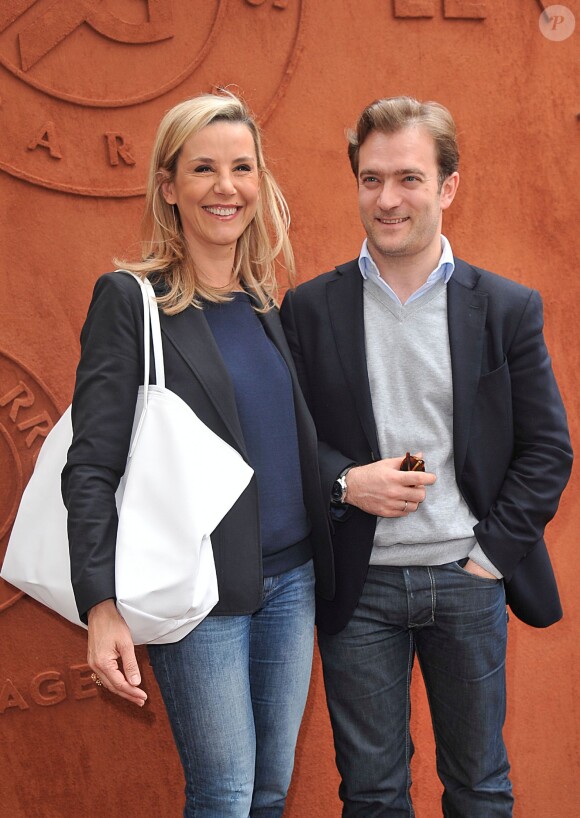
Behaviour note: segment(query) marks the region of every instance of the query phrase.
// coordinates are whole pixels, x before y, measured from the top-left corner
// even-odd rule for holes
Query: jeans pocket
[[[473,573],[465,569],[461,564],[463,561],[456,561],[451,564],[454,569],[458,571],[465,576],[466,576],[477,582],[487,583],[492,585],[497,583],[501,581],[500,579],[493,577],[483,577]]]

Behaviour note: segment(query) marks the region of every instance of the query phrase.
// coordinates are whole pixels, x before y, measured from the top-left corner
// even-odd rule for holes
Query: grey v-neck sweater
[[[403,456],[406,451],[423,453],[427,470],[437,475],[437,483],[427,488],[427,497],[416,512],[401,518],[378,518],[370,563],[377,565],[438,565],[470,557],[484,567],[498,574],[477,544],[473,531],[477,520],[469,509],[457,486],[453,461],[453,391],[447,319],[446,285],[441,281],[424,295],[407,305],[399,305],[370,278],[364,281],[364,317],[366,354],[373,409],[376,422],[381,457]]]

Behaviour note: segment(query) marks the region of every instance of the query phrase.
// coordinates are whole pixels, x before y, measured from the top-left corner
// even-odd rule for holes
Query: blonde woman
[[[327,516],[318,475],[316,434],[298,385],[295,369],[280,326],[276,304],[275,262],[280,257],[291,275],[294,269],[286,202],[265,164],[259,130],[243,102],[229,93],[217,93],[189,99],[170,110],[160,123],[153,152],[144,214],[142,262],[120,264],[152,281],[160,304],[167,386],[179,395],[211,429],[242,454],[255,471],[251,483],[212,535],[220,601],[209,617],[179,643],[149,646],[149,654],[170,720],[186,778],[185,816],[199,818],[273,818],[282,814],[293,765],[295,744],[308,690],[313,642],[315,573],[319,593],[330,598],[334,589]],[[125,467],[142,364],[142,299],[132,277],[118,271],[98,279],[81,338],[82,348],[73,403],[74,438],[63,475],[63,493],[68,510],[72,576],[79,612],[88,624],[88,662],[107,690],[142,706],[147,699],[127,626],[115,607],[114,559],[117,518],[114,494]],[[191,468],[204,470],[204,462],[191,462]]]

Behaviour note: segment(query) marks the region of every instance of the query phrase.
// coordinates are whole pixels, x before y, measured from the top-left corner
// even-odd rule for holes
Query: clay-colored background
[[[539,31],[540,0],[235,0],[113,1],[85,3],[93,11],[90,20],[79,26],[79,3],[69,0],[4,0],[0,5],[0,318],[0,559],[18,499],[43,433],[70,401],[80,332],[95,277],[111,268],[114,254],[135,254],[148,149],[160,115],[179,100],[219,83],[236,83],[263,120],[268,156],[289,200],[301,280],[357,255],[361,238],[354,183],[346,161],[344,131],[366,103],[378,96],[406,93],[446,103],[457,118],[462,152],[462,183],[444,228],[458,255],[539,289],[544,297],[548,340],[575,436],[579,432],[578,257],[578,154],[580,98],[577,76],[578,32],[561,43],[548,40]],[[140,652],[150,701],[142,711],[98,693],[86,676],[84,634],[4,585],[0,591],[0,818],[177,818],[182,812],[182,774],[145,652]],[[576,560],[580,510],[574,502],[579,482],[573,478],[548,537],[567,614],[560,624],[542,633],[511,620],[508,662],[509,704],[506,737],[511,754],[518,818],[575,818],[578,814],[579,746],[578,586]],[[287,813],[289,818],[337,818],[340,807],[319,664],[317,657]],[[418,676],[413,685],[414,793],[418,818],[434,818],[440,813],[427,706]],[[567,5],[580,21],[579,0],[568,0]],[[145,28],[147,6],[154,25]]]

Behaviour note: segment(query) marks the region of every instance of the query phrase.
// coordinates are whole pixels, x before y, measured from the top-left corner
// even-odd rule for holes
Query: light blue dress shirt
[[[426,293],[436,284],[442,280],[446,285],[453,273],[455,265],[452,250],[449,242],[445,236],[441,235],[441,242],[442,252],[437,266],[430,274],[424,284],[410,296],[405,304],[409,304]],[[369,253],[367,238],[363,242],[359,258],[359,268],[363,278],[373,278],[378,284],[397,304],[402,305],[402,303],[397,295],[389,285],[380,275],[378,268]]]

